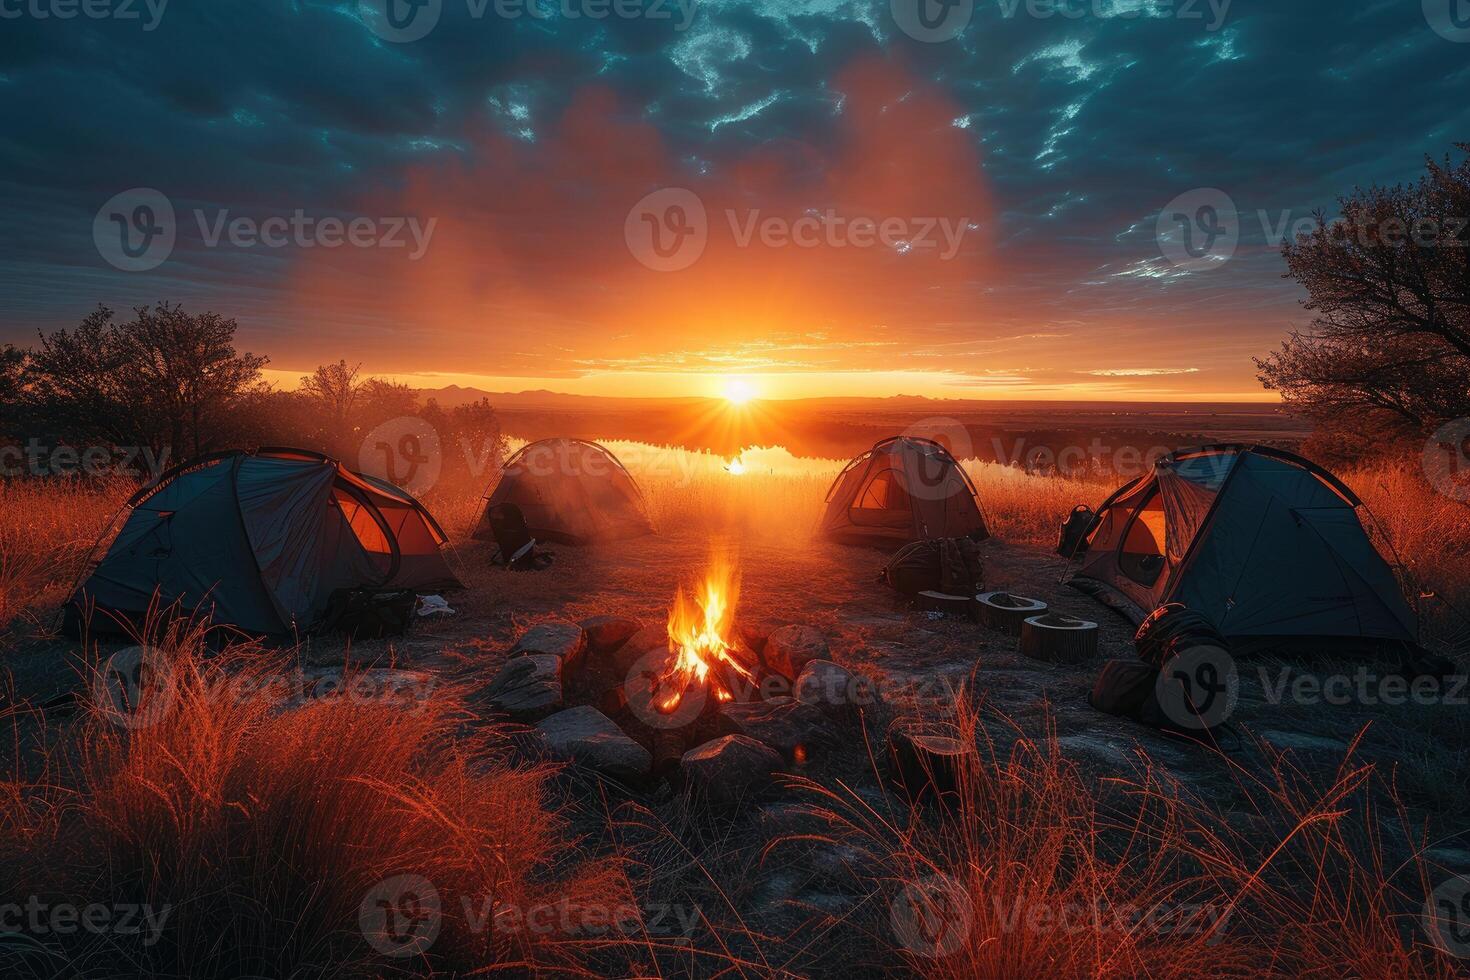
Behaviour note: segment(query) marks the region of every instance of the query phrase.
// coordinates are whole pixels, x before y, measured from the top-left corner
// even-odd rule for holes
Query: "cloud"
[[[1231,4],[1222,30],[1176,16],[1182,4],[1103,4],[1110,16],[1005,16],[1010,4],[980,3],[965,34],[946,44],[918,44],[894,29],[885,3],[860,0],[702,0],[687,31],[674,19],[472,19],[465,3],[446,0],[444,22],[420,43],[381,42],[356,17],[356,0],[217,0],[170,6],[156,31],[114,21],[9,19],[0,33],[0,281],[0,341],[32,342],[36,330],[72,325],[98,301],[122,308],[167,297],[239,317],[249,346],[304,364],[351,354],[375,370],[454,369],[532,376],[574,375],[583,363],[650,363],[694,348],[746,351],[752,358],[882,371],[906,352],[930,366],[976,375],[1003,353],[1058,378],[1100,350],[1124,363],[1195,363],[1198,383],[1242,391],[1256,387],[1249,359],[1303,319],[1266,228],[1325,207],[1354,185],[1411,180],[1426,154],[1449,151],[1447,133],[1470,131],[1465,50],[1430,31],[1417,4]],[[661,184],[695,187],[718,210],[790,215],[828,206],[876,214],[968,216],[978,224],[955,263],[887,252],[733,250],[717,242],[691,275],[662,276],[628,264],[620,229],[630,203]],[[105,264],[90,239],[96,208],[127,187],[158,187],[184,212],[343,215],[422,211],[441,220],[428,261],[406,272],[380,256],[208,248],[185,226],[175,256],[153,273],[129,276]],[[1162,259],[1153,233],[1158,210],[1180,193],[1203,186],[1225,189],[1247,221],[1235,259],[1207,272],[1181,273]],[[756,353],[755,340],[821,331],[847,348]],[[1299,38],[1314,37],[1322,58],[1300,58]]]
[[[1195,367],[1187,368],[1124,368],[1093,370],[1084,373],[1097,377],[1146,377],[1195,374],[1199,373],[1200,369]]]

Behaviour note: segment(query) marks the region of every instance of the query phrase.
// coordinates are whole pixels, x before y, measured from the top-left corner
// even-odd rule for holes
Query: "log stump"
[[[1059,664],[1078,664],[1087,662],[1097,656],[1099,636],[1098,623],[1054,613],[1024,619],[1020,635],[1019,652],[1030,658]]]
[[[955,802],[966,785],[974,779],[979,767],[979,757],[975,746],[957,737],[958,732],[941,732],[927,727],[899,724],[890,729],[888,746],[894,781],[915,803],[927,797],[940,802]]]
[[[973,600],[970,596],[953,595],[936,591],[922,591],[915,596],[916,605],[921,610],[966,617],[970,617]]]
[[[1002,591],[981,593],[975,597],[973,607],[976,619],[982,625],[1010,635],[1019,635],[1024,621],[1028,618],[1045,614],[1049,608],[1046,601],[1018,596]]]

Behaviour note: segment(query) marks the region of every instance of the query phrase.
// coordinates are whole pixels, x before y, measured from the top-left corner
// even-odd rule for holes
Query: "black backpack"
[[[1168,603],[1154,610],[1140,625],[1134,637],[1138,661],[1115,660],[1105,663],[1089,696],[1089,704],[1101,711],[1130,719],[1150,727],[1218,745],[1220,735],[1230,731],[1225,722],[1233,711],[1235,693],[1227,677],[1234,669],[1228,654],[1228,644],[1209,619],[1179,603]]]
[[[337,589],[329,598],[327,610],[317,632],[336,632],[355,640],[404,635],[411,625],[417,604],[417,594],[412,590],[382,590],[370,588]]]
[[[512,571],[536,570],[551,564],[553,556],[536,552],[536,544],[520,507],[512,503],[502,503],[490,508],[488,516],[498,550],[491,563],[504,565]]]
[[[982,589],[984,581],[983,559],[976,542],[967,537],[918,541],[906,545],[893,555],[884,567],[880,577],[888,586],[905,595],[916,595],[922,592],[938,592],[950,595],[973,596]]]
[[[1085,505],[1078,504],[1061,526],[1058,545],[1056,549],[1057,554],[1068,559],[1081,557],[1087,550],[1087,539],[1098,524],[1098,515]]]

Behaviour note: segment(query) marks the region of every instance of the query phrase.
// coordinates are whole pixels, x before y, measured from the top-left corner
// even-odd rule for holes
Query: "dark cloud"
[[[433,207],[464,249],[487,248],[500,265],[481,270],[470,250],[447,259],[433,288],[504,319],[458,371],[559,375],[609,363],[647,365],[665,351],[708,349],[626,329],[652,288],[692,302],[710,281],[646,283],[646,272],[626,270],[620,223],[630,201],[664,183],[702,187],[715,201],[753,206],[982,209],[962,263],[941,271],[886,254],[824,270],[805,256],[734,260],[729,268],[769,279],[784,264],[834,296],[834,314],[806,324],[844,347],[770,354],[771,363],[891,367],[961,344],[953,370],[1065,374],[1046,359],[1063,333],[1072,356],[1094,359],[1099,370],[1200,372],[1101,376],[1249,389],[1249,357],[1302,319],[1270,234],[1358,184],[1404,181],[1470,131],[1470,48],[1432,32],[1418,3],[1233,1],[1215,31],[1208,0],[1069,0],[1075,16],[1031,16],[1045,1],[979,0],[970,26],[948,43],[919,43],[896,29],[886,0],[699,0],[686,30],[673,0],[664,19],[471,16],[479,0],[447,0],[437,29],[413,44],[388,43],[368,28],[356,0],[172,0],[154,30],[135,20],[0,18],[0,340],[28,340],[36,329],[71,324],[98,301],[121,306],[171,297],[239,316],[255,345],[294,362],[356,347],[384,360],[396,330],[441,354],[454,348],[447,309],[419,319],[407,297],[435,272],[399,277],[295,250],[207,249],[186,217],[173,258],[152,273],[124,274],[105,263],[92,243],[92,218],[105,200],[128,187],[159,187],[180,209],[260,216],[294,211],[351,215],[372,207]],[[1154,232],[1160,209],[1181,193],[1211,186],[1227,193],[1243,214],[1241,243],[1232,261],[1209,271],[1181,272],[1162,257]],[[811,293],[775,281],[771,292],[811,313]],[[747,351],[761,323],[711,339]],[[899,359],[888,345],[901,326],[917,356]],[[553,325],[568,339],[560,353],[536,344]],[[0,0],[0,10],[28,10],[40,0]],[[616,334],[618,351],[585,349]],[[554,0],[585,12],[598,0]]]

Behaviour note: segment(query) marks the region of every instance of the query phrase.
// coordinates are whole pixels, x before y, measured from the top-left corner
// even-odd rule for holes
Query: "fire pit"
[[[517,721],[534,723],[546,738],[550,753],[624,779],[631,767],[646,775],[677,780],[684,754],[702,745],[710,750],[692,759],[695,769],[717,756],[721,766],[737,756],[747,762],[766,753],[749,753],[745,739],[765,746],[792,764],[805,765],[810,749],[832,744],[831,718],[849,719],[844,691],[824,701],[820,683],[809,685],[810,702],[798,696],[797,679],[810,662],[827,662],[828,648],[822,634],[808,626],[786,625],[769,632],[736,624],[739,589],[737,566],[717,556],[697,580],[677,586],[663,623],[656,626],[613,615],[596,616],[579,624],[563,621],[542,622],[524,632],[484,694],[489,706]]]

